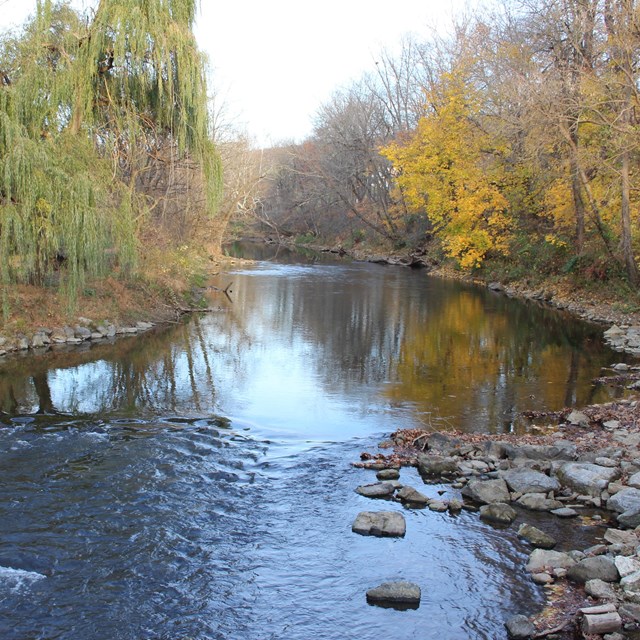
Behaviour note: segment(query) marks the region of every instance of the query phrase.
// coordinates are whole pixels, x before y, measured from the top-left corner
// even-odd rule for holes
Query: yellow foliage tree
[[[464,73],[454,71],[442,74],[436,89],[428,93],[429,110],[412,134],[383,148],[380,152],[391,161],[395,168],[397,185],[403,192],[412,211],[426,214],[442,244],[446,253],[457,260],[463,268],[479,267],[489,252],[507,255],[512,224],[508,211],[508,202],[500,187],[504,177],[504,158],[509,149],[481,126],[482,116],[481,93],[464,77]]]

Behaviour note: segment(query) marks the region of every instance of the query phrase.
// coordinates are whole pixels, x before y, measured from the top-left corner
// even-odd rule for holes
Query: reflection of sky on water
[[[220,277],[214,284],[225,286],[233,281],[232,303],[212,292],[212,302],[220,311],[191,318],[189,322],[79,354],[53,354],[35,362],[6,363],[0,373],[0,405],[6,413],[58,412],[138,414],[225,415],[267,434],[315,439],[336,439],[415,426],[451,427],[471,431],[502,431],[510,428],[516,413],[526,409],[554,409],[606,399],[608,390],[594,390],[590,380],[617,357],[601,345],[599,330],[530,304],[526,305],[480,289],[427,277],[423,272],[364,264],[330,265],[262,264]]]

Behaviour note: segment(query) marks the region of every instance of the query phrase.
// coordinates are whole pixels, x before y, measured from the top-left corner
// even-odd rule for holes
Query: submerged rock
[[[556,540],[541,530],[530,524],[522,523],[519,528],[517,534],[535,547],[545,549],[551,549],[557,545]]]
[[[359,513],[352,526],[352,531],[361,535],[369,535],[379,537],[403,537],[406,532],[406,522],[404,517],[401,513],[393,511],[383,511],[379,512],[363,512]]]
[[[492,503],[487,505],[483,505],[480,509],[480,518],[485,521],[502,524],[509,524],[514,521],[517,516],[517,512],[509,505],[505,503]]]
[[[516,640],[523,640],[531,637],[536,633],[536,629],[532,622],[525,615],[516,615],[509,619],[505,624],[509,638]]]

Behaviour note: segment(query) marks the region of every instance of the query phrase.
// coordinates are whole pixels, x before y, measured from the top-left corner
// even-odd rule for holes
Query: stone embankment
[[[546,615],[530,619],[520,615],[505,621],[505,638],[537,638],[579,630],[583,637],[621,640],[640,630],[640,401],[630,399],[577,411],[566,411],[556,432],[545,436],[501,436],[430,433],[417,430],[395,432],[386,446],[395,448],[393,454],[363,454],[358,466],[377,470],[378,482],[356,488],[361,495],[400,502],[409,507],[455,512],[463,508],[478,512],[481,519],[498,527],[513,526],[531,552],[522,570],[524,579],[577,594],[573,606],[557,612],[551,629]],[[603,527],[604,535],[588,548],[556,550],[560,542],[527,521],[527,514],[541,515],[579,525],[589,522]],[[360,513],[353,525],[353,531],[363,535],[403,537],[407,528],[401,512],[385,511]],[[425,483],[448,483],[462,498],[432,499],[399,481],[397,473],[402,466],[415,465]],[[419,585],[403,586],[388,599],[387,605],[401,601],[403,593],[419,593]],[[378,602],[391,588],[387,585],[369,602]]]
[[[69,326],[48,328],[39,328],[31,335],[19,334],[11,339],[0,335],[0,356],[4,356],[10,353],[34,351],[44,351],[57,345],[77,345],[89,341],[105,341],[119,336],[139,334],[150,330],[156,325],[151,322],[138,322],[134,325],[126,326],[117,326],[109,322],[102,322],[96,323],[86,318],[78,318],[78,322],[73,327]]]

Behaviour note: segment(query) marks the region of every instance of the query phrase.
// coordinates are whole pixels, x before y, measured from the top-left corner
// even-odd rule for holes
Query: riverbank
[[[584,637],[620,640],[640,631],[640,401],[630,398],[615,402],[552,413],[526,416],[536,424],[527,436],[427,432],[420,430],[398,430],[382,446],[384,453],[363,453],[356,466],[379,470],[412,466],[417,468],[425,484],[442,483],[450,486],[453,497],[436,501],[434,509],[454,512],[461,508],[477,510],[481,519],[500,528],[518,526],[517,535],[532,549],[521,577],[543,586],[547,596],[547,607],[531,620],[518,616],[506,622],[510,638],[571,638],[581,632]],[[583,549],[553,550],[563,541],[552,539],[538,522],[541,512],[550,520],[565,519],[582,528],[596,527],[601,529],[595,544]],[[410,487],[396,487],[395,499],[414,509],[421,494]],[[635,380],[640,374],[638,367],[625,372]],[[528,514],[536,515],[539,528],[528,523]],[[420,506],[433,508],[428,499]]]
[[[217,308],[216,296],[223,294],[206,285],[209,280],[242,260],[223,257],[214,259],[193,255],[181,265],[168,261],[163,269],[147,269],[144,277],[124,279],[110,277],[88,282],[71,309],[67,298],[59,289],[20,285],[12,286],[8,296],[8,315],[0,330],[0,356],[37,349],[46,349],[54,345],[71,345],[145,332],[158,325],[164,325],[176,322],[185,314],[210,311]]]

